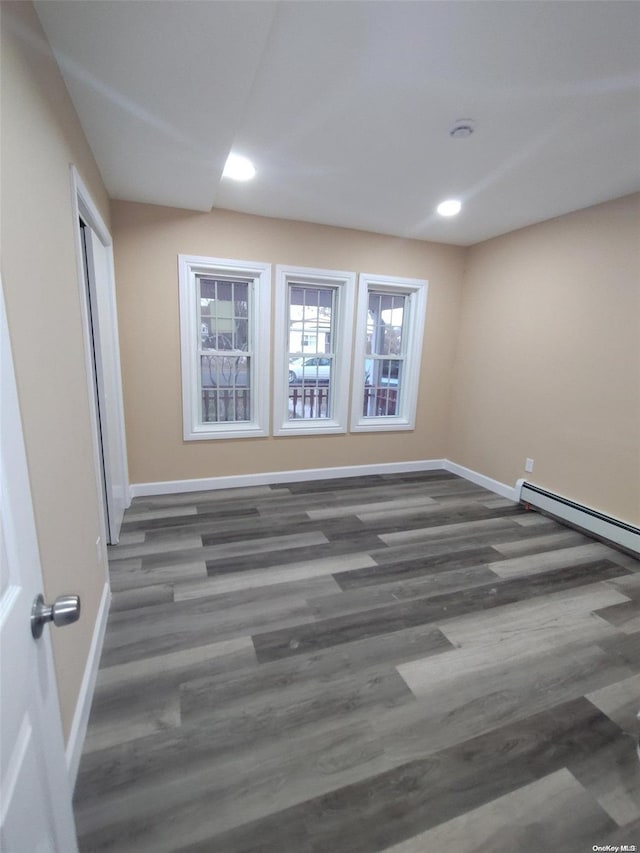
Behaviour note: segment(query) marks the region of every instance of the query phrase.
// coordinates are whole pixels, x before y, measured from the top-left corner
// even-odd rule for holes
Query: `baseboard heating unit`
[[[640,528],[602,513],[524,481],[521,486],[519,502],[537,509],[599,538],[617,545],[636,556],[640,557]]]

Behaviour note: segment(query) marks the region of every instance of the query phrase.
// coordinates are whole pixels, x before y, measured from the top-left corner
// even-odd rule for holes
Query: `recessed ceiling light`
[[[226,162],[223,173],[223,177],[229,178],[238,181],[246,181],[251,179],[256,175],[256,170],[252,162],[247,158],[241,155],[230,153]]]
[[[437,211],[441,216],[448,217],[457,215],[460,212],[462,205],[460,201],[455,199],[451,199],[441,202],[437,207]]]

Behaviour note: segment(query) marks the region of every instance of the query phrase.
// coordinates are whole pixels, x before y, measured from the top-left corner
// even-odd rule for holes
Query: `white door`
[[[0,288],[0,688],[0,850],[5,853],[74,853],[77,848],[49,632],[51,627],[45,626],[42,637],[36,641],[31,635],[30,618],[33,599],[43,591],[39,554],[3,295]]]
[[[124,442],[124,432],[116,310],[113,298],[111,246],[105,246],[93,228],[82,218],[81,233],[87,291],[87,300],[93,345],[94,377],[96,396],[96,410],[106,511],[106,523],[108,540],[112,545],[117,543],[125,509],[128,505],[128,475]]]

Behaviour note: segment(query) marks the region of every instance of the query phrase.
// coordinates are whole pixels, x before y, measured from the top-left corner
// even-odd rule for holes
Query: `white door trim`
[[[111,598],[109,582],[105,581],[86,664],[65,751],[65,758],[71,790],[75,786],[87,730],[92,701],[98,676],[99,664],[104,641]]]
[[[101,515],[102,543],[117,539],[117,532],[108,530],[103,484],[107,490],[111,484],[105,484],[99,441],[98,413],[95,400],[99,389],[95,389],[93,371],[94,359],[91,335],[91,321],[85,277],[82,243],[78,223],[81,217],[95,234],[105,249],[108,259],[108,293],[101,293],[108,312],[108,318],[100,317],[100,332],[112,350],[115,373],[114,380],[116,387],[114,398],[109,400],[109,405],[115,410],[113,419],[119,432],[118,443],[121,450],[116,459],[109,457],[111,463],[117,468],[119,481],[124,484],[124,502],[127,507],[131,501],[127,460],[117,316],[112,241],[110,233],[77,169],[71,164],[72,211],[80,303],[82,317],[85,364],[89,392],[90,416],[93,438],[93,460]]]

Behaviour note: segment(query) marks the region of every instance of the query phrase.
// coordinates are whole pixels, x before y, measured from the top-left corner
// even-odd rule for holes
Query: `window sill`
[[[373,418],[361,419],[351,425],[351,432],[369,432],[392,431],[407,431],[415,429],[415,424],[407,419],[400,417],[382,417],[378,418]]]
[[[268,435],[268,431],[255,424],[248,424],[245,426],[235,425],[231,428],[222,428],[212,429],[208,426],[189,430],[184,429],[183,439],[187,441],[250,438],[263,437]]]
[[[278,436],[293,435],[317,435],[346,434],[347,431],[345,426],[335,421],[329,420],[320,423],[316,420],[306,420],[301,418],[294,421],[285,423],[274,430],[274,435]]]

